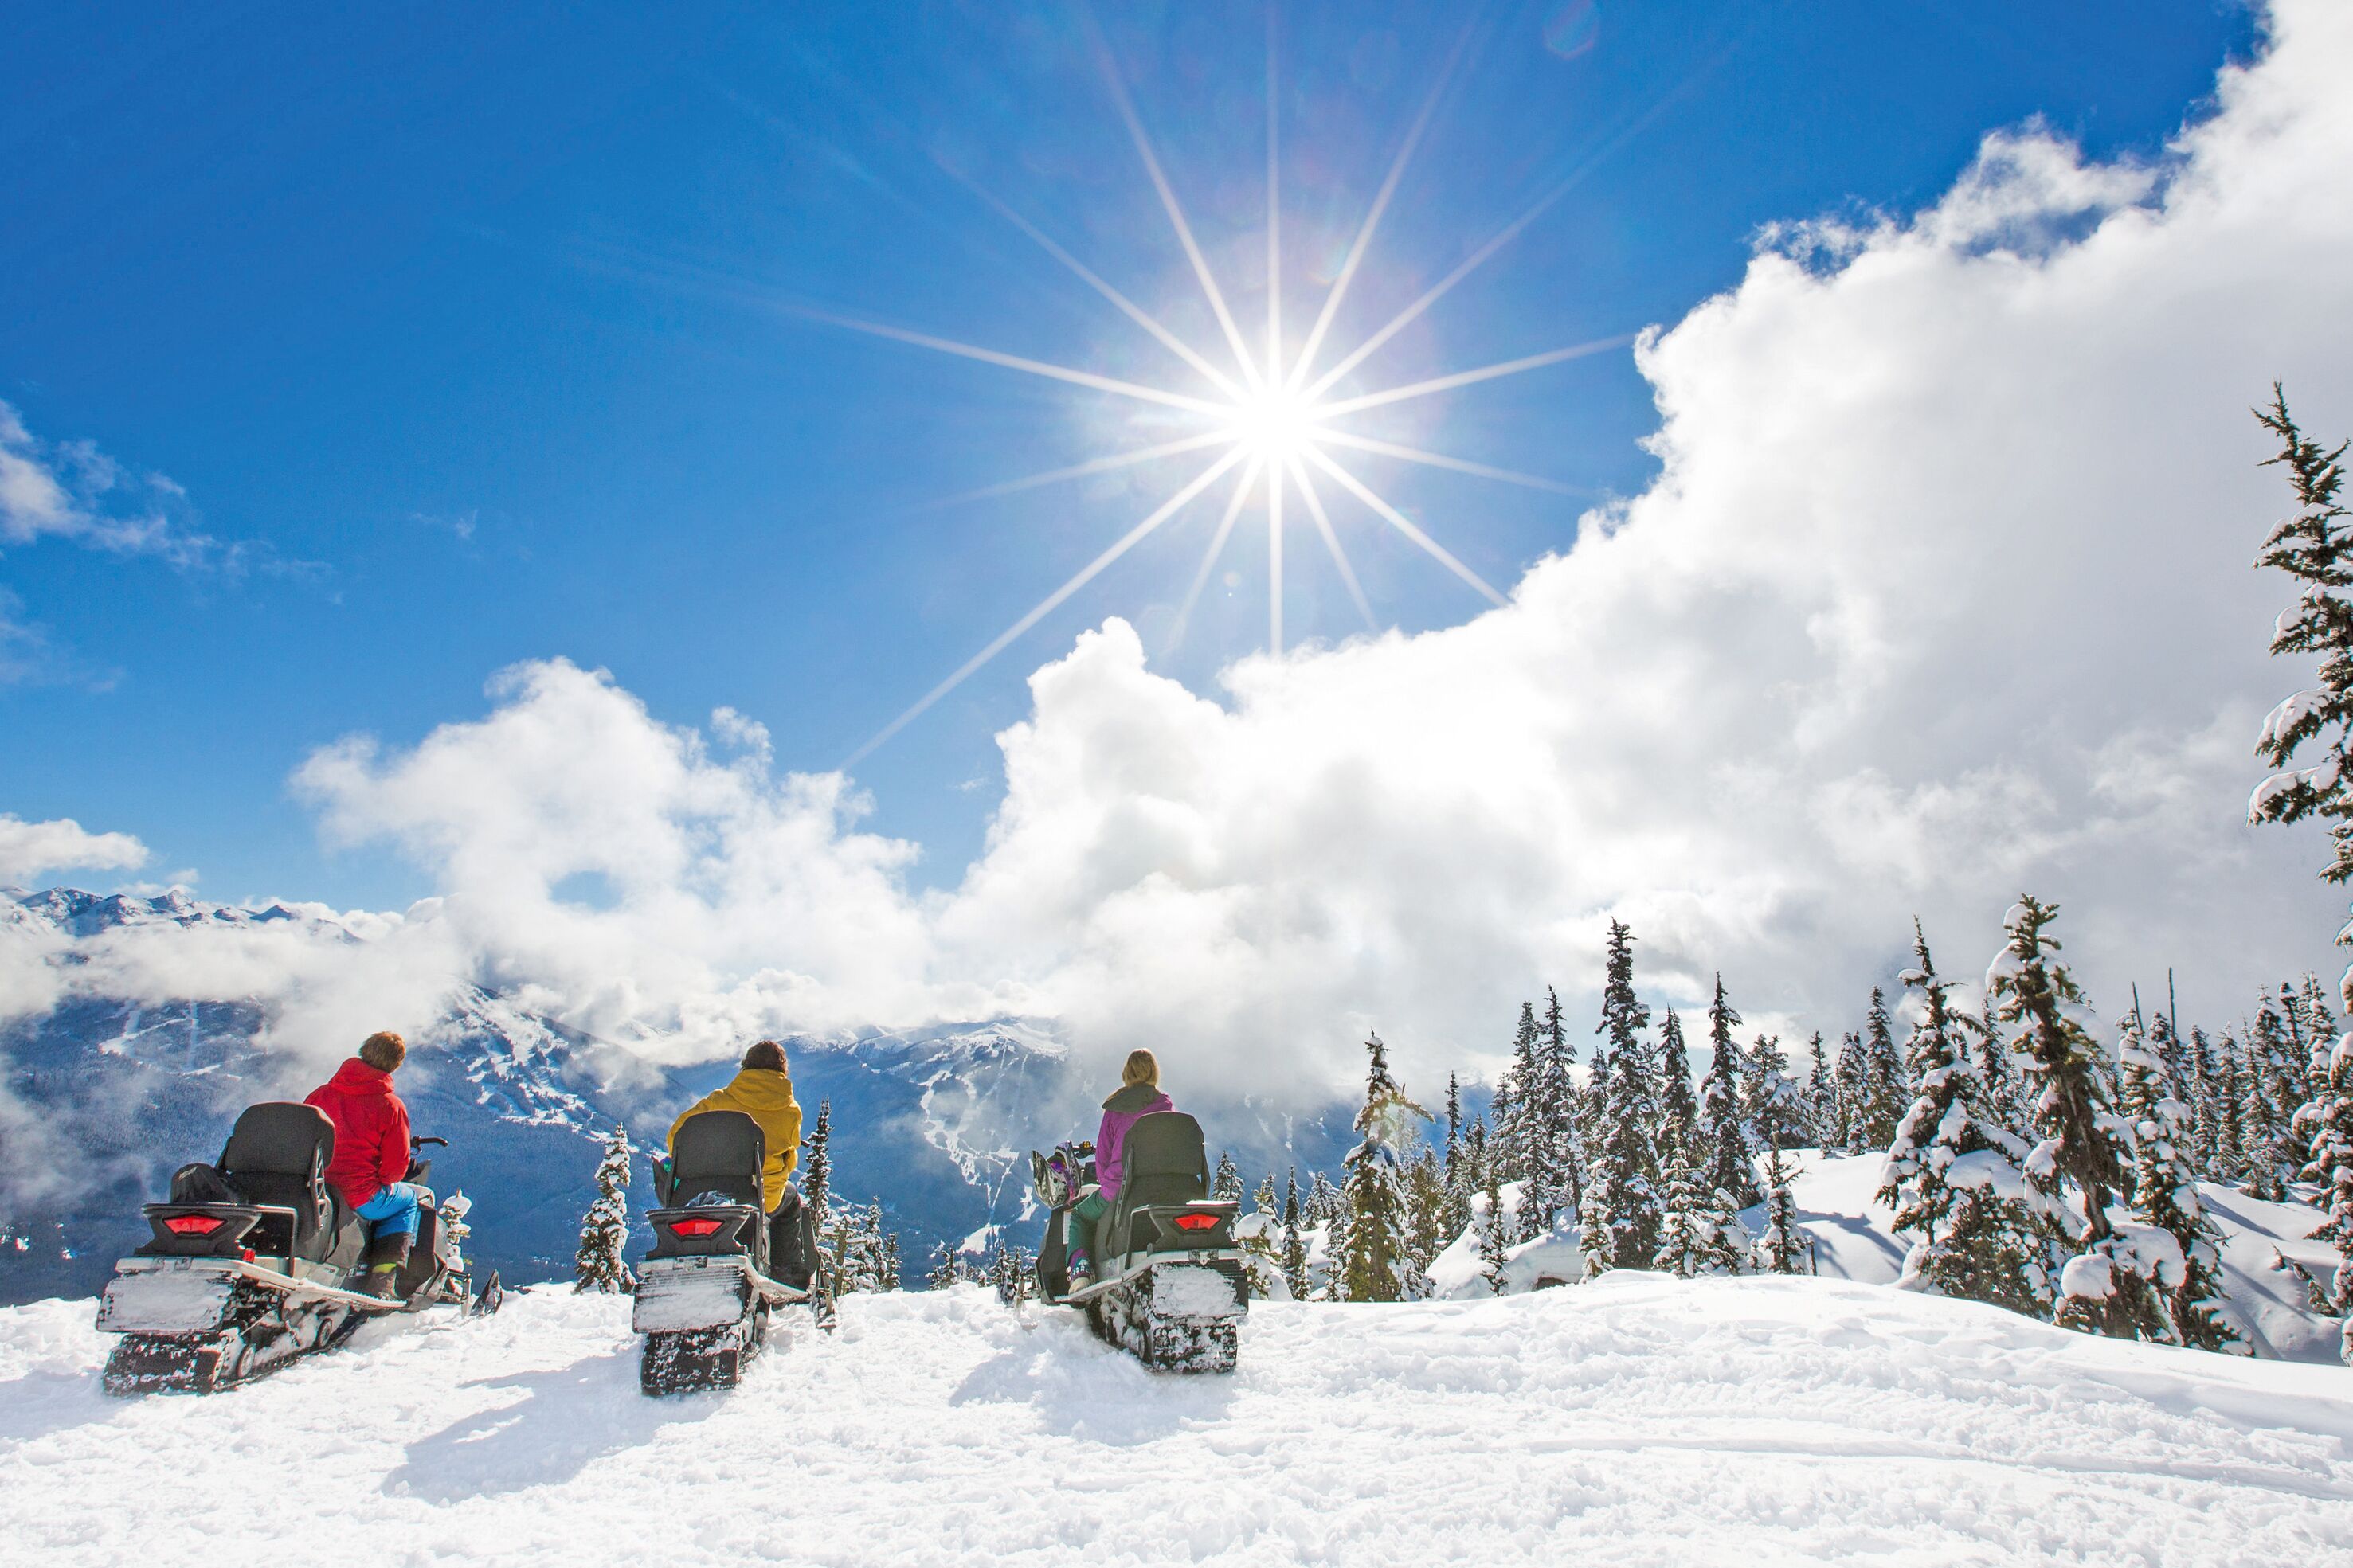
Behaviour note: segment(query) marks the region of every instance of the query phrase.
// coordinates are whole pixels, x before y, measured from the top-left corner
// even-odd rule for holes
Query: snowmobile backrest
[[[229,1186],[248,1204],[290,1208],[295,1216],[294,1251],[307,1255],[332,1223],[333,1210],[323,1175],[332,1157],[335,1138],[332,1122],[317,1108],[299,1102],[265,1102],[248,1107],[237,1119],[218,1164]]]
[[[1204,1136],[1198,1121],[1188,1114],[1166,1110],[1139,1117],[1127,1132],[1123,1150],[1123,1178],[1119,1194],[1124,1206],[1155,1204],[1180,1204],[1208,1197],[1208,1176]]]
[[[765,1157],[764,1134],[755,1120],[741,1110],[702,1111],[681,1121],[672,1141],[670,1191],[681,1199],[714,1191],[761,1210],[766,1210],[762,1176]]]

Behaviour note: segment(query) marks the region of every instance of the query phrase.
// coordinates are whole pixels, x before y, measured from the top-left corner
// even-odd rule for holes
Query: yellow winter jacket
[[[763,1068],[744,1068],[731,1082],[700,1099],[674,1121],[669,1135],[673,1146],[680,1126],[689,1117],[706,1110],[737,1110],[749,1114],[762,1129],[766,1155],[762,1173],[766,1209],[773,1211],[782,1199],[790,1176],[797,1165],[803,1118],[787,1073]]]

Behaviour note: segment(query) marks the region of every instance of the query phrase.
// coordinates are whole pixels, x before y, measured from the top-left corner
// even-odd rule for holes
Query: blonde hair
[[[1129,1053],[1122,1071],[1123,1087],[1141,1085],[1158,1088],[1159,1069],[1155,1055],[1149,1049],[1137,1049]]]
[[[405,1060],[406,1049],[403,1037],[393,1031],[381,1031],[368,1037],[359,1048],[358,1057],[365,1065],[389,1074],[397,1069]]]

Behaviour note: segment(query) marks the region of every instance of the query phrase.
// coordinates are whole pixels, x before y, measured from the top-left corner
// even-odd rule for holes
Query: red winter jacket
[[[346,1060],[329,1081],[308,1096],[305,1102],[324,1111],[335,1128],[335,1142],[327,1180],[354,1207],[370,1200],[385,1186],[405,1179],[410,1162],[410,1129],[406,1108],[392,1089],[391,1076],[354,1058]]]

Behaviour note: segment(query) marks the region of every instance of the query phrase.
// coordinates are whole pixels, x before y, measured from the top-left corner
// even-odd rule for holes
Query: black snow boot
[[[769,1216],[770,1262],[771,1277],[789,1287],[805,1291],[810,1288],[816,1255],[815,1215],[797,1189],[787,1185],[785,1194]]]
[[[361,1279],[351,1287],[358,1293],[384,1300],[398,1300],[398,1279],[409,1256],[412,1239],[409,1235],[403,1234],[377,1238],[371,1242],[365,1269]]]

